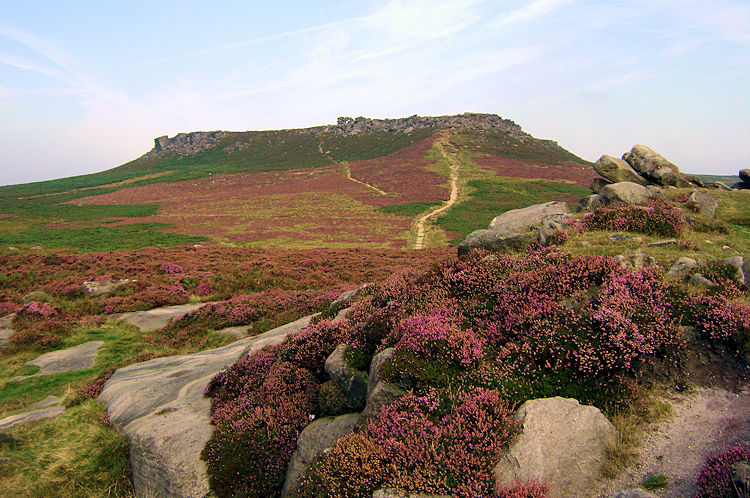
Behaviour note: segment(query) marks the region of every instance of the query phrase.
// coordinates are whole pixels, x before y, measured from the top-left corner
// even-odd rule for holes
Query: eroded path
[[[417,219],[416,226],[417,231],[414,249],[424,249],[425,228],[426,222],[447,210],[454,205],[458,198],[458,188],[459,164],[453,153],[447,152],[445,148],[451,133],[447,131],[442,131],[437,134],[434,145],[449,163],[451,175],[451,189],[449,199],[440,206],[434,209]]]
[[[387,192],[384,191],[373,185],[357,179],[352,177],[351,172],[351,167],[347,161],[342,161],[341,164],[344,168],[346,178],[349,180],[364,186],[375,191],[381,195],[387,195]]]

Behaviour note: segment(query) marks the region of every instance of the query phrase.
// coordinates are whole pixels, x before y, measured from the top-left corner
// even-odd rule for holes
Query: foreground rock
[[[623,159],[637,172],[642,176],[654,183],[661,186],[689,187],[690,183],[683,178],[677,166],[668,161],[662,156],[651,149],[643,145],[635,145],[631,150],[623,155]]]
[[[628,164],[625,160],[612,157],[604,154],[594,165],[594,170],[604,178],[612,183],[625,182],[631,182],[646,186],[649,182],[644,178]]]
[[[205,464],[199,457],[214,429],[210,422],[210,399],[203,397],[203,390],[212,377],[235,362],[245,354],[266,346],[282,342],[287,335],[297,332],[307,326],[315,314],[254,337],[246,338],[221,348],[188,355],[160,358],[118,369],[106,383],[99,399],[105,403],[112,423],[127,436],[130,444],[130,460],[136,494],[143,497],[149,496],[203,497],[209,493],[208,479]]]
[[[352,368],[346,361],[346,353],[349,348],[347,344],[340,344],[336,348],[326,360],[324,366],[324,370],[331,380],[337,382],[344,393],[351,400],[357,402],[363,401],[367,395],[368,383],[368,377],[365,372]]]
[[[10,343],[10,339],[16,331],[12,329],[12,322],[16,315],[17,314],[13,313],[0,318],[0,347],[6,345]]]
[[[0,429],[7,429],[17,425],[47,419],[54,418],[64,413],[65,407],[61,406],[52,406],[54,407],[45,408],[31,411],[7,417],[0,419]]]
[[[476,249],[482,249],[494,252],[500,252],[519,251],[526,247],[530,241],[530,237],[527,235],[508,231],[486,230],[478,230],[469,234],[465,240],[458,246],[458,255],[460,256],[468,253]]]
[[[566,203],[558,201],[553,201],[545,203],[538,204],[519,209],[510,210],[494,218],[489,225],[489,229],[501,232],[513,232],[524,231],[534,227],[542,226],[545,221],[557,221],[565,219],[569,216],[569,211]]]
[[[304,428],[297,442],[297,447],[291,459],[281,494],[282,497],[294,497],[299,485],[299,479],[305,475],[316,458],[343,436],[352,432],[359,419],[360,415],[355,413],[333,417],[327,417],[316,420]]]
[[[36,374],[25,376],[20,376],[14,377],[10,380],[17,381],[21,381],[28,378],[77,370],[81,370],[93,367],[95,358],[98,350],[105,342],[100,341],[91,341],[74,347],[43,354],[35,359],[27,362],[26,365],[38,366],[41,369]]]
[[[200,303],[196,304],[188,304],[165,307],[146,311],[130,312],[112,315],[111,318],[120,319],[131,325],[135,326],[142,332],[151,332],[163,328],[172,320],[176,320],[181,318],[187,314],[198,309],[207,303]]]
[[[599,410],[593,406],[581,405],[574,399],[557,397],[526,401],[514,415],[521,421],[522,433],[502,457],[495,470],[498,485],[511,486],[519,479],[523,481],[534,479],[547,482],[550,497],[561,497],[580,496],[590,490],[600,476],[601,467],[607,456],[607,444],[617,439],[617,430]]]

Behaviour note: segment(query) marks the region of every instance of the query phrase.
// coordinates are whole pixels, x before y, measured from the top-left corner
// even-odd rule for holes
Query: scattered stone
[[[607,498],[658,498],[656,495],[642,488],[629,488],[623,490],[617,491],[608,495]]]
[[[750,185],[750,169],[741,169],[739,172],[739,177],[742,182],[746,184]]]
[[[31,407],[34,408],[45,408],[59,405],[63,402],[58,396],[49,395],[41,400],[32,404]]]
[[[131,325],[135,326],[142,332],[151,332],[163,328],[172,320],[176,320],[195,310],[208,303],[199,303],[197,304],[188,304],[164,307],[145,311],[130,312],[110,315],[112,318],[122,320]]]
[[[66,408],[62,406],[55,406],[53,407],[45,408],[31,411],[7,417],[0,420],[0,429],[6,429],[20,424],[58,417]]]
[[[101,341],[91,341],[74,347],[43,354],[35,359],[27,362],[25,364],[40,367],[40,371],[32,375],[14,377],[10,380],[17,381],[21,381],[33,377],[89,368],[93,366],[97,351],[105,343]]]
[[[635,250],[633,251],[629,251],[623,255],[620,255],[618,258],[629,266],[637,270],[643,268],[646,264],[647,259],[643,251],[639,250]]]
[[[706,288],[715,286],[716,284],[708,279],[702,274],[696,273],[690,276],[689,280],[690,284],[702,287],[706,287]]]
[[[110,294],[112,292],[116,289],[136,280],[124,279],[119,280],[91,281],[84,281],[82,284],[83,291],[86,295],[94,297]]]
[[[359,414],[348,414],[335,417],[326,417],[314,421],[304,428],[297,441],[297,447],[291,459],[281,494],[282,497],[296,496],[300,478],[305,475],[316,458],[335,443],[341,437],[352,432],[359,419]]]
[[[602,204],[609,205],[634,204],[645,204],[654,197],[654,192],[639,184],[631,182],[620,182],[605,186],[601,189],[600,194]]]
[[[519,251],[525,248],[528,244],[530,240],[528,235],[508,231],[504,232],[496,230],[478,230],[469,234],[465,240],[458,246],[458,256],[466,254],[476,249],[484,249],[493,252],[498,252]]]
[[[43,249],[42,246],[36,245],[30,247],[31,250],[41,250]]]
[[[702,191],[694,190],[686,202],[685,205],[702,215],[706,216],[710,218],[714,218],[719,204],[717,199],[712,195]]]
[[[368,378],[365,372],[352,368],[346,361],[346,352],[351,347],[346,344],[339,344],[326,360],[324,365],[324,369],[329,378],[337,382],[347,397],[354,401],[361,401],[365,399],[367,395]]]
[[[633,169],[648,180],[661,186],[689,187],[690,183],[684,179],[679,170],[679,168],[651,149],[642,145],[635,145],[631,150],[623,155],[623,159],[633,167]]]
[[[15,437],[11,435],[6,433],[0,432],[0,444],[8,444],[19,443],[26,442],[23,440]]]
[[[579,404],[575,399],[556,397],[526,401],[516,412],[515,417],[520,420],[522,433],[503,455],[494,470],[498,487],[512,485],[518,480],[525,481],[532,479],[546,481],[549,491],[548,496],[555,497],[579,496],[582,490],[592,489],[600,476],[601,468],[607,457],[607,444],[617,439],[617,430],[596,407]]]
[[[667,240],[662,240],[648,243],[646,246],[651,247],[656,247],[670,245],[676,245],[680,242],[676,239],[665,239]]]
[[[492,230],[500,232],[510,232],[527,230],[533,227],[541,226],[546,220],[556,220],[569,218],[569,211],[566,203],[558,201],[552,201],[545,203],[532,205],[525,208],[510,210],[494,218],[491,222],[489,228]]]
[[[625,160],[612,157],[607,155],[602,155],[593,166],[595,171],[611,183],[626,182],[632,182],[647,186],[649,182],[636,171]],[[592,188],[592,190],[598,193],[599,191]]]
[[[593,192],[598,194],[601,189],[602,188],[612,182],[603,178],[598,177],[593,179],[589,187]]]
[[[214,429],[210,422],[210,399],[203,397],[203,390],[213,376],[234,363],[244,355],[269,345],[281,343],[288,335],[306,328],[315,314],[253,337],[249,337],[220,348],[187,355],[159,358],[118,369],[105,384],[99,400],[106,404],[109,417],[113,424],[127,436],[130,446],[130,460],[136,496],[206,496],[209,492],[208,478],[205,463],[199,456]]]
[[[667,278],[676,279],[682,280],[688,277],[692,272],[694,268],[698,265],[698,261],[694,259],[687,257],[680,257],[674,264],[667,273]]]
[[[609,235],[608,239],[611,243],[630,242],[635,242],[639,243],[643,242],[642,237],[626,233],[616,233]]]
[[[750,462],[746,461],[738,461],[730,465],[730,478],[732,485],[734,496],[741,497],[746,497],[750,496]]]
[[[19,248],[13,246],[9,246],[7,249],[10,251],[19,251]]]
[[[604,203],[602,196],[598,194],[592,194],[579,199],[577,206],[577,211],[590,211],[600,206]]]
[[[750,259],[739,256],[732,257],[721,259],[725,264],[736,269],[733,279],[738,283],[742,285],[748,285],[747,275],[750,274]]]
[[[55,299],[50,295],[41,291],[32,291],[21,298],[22,304],[27,304],[31,302],[43,302],[52,303]]]

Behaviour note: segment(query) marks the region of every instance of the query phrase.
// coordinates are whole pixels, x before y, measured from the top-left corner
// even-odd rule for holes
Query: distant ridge
[[[536,139],[522,130],[521,126],[511,120],[503,118],[495,114],[466,112],[462,114],[438,116],[423,116],[415,115],[403,118],[376,119],[364,117],[338,117],[336,125],[325,125],[299,129],[283,130],[304,135],[314,135],[325,133],[342,136],[356,135],[367,132],[398,132],[407,134],[417,130],[432,128],[443,129],[490,130],[501,130],[522,141],[531,140],[538,141],[557,148],[557,143],[553,141]],[[198,131],[178,134],[171,138],[166,135],[154,138],[154,148],[142,157],[151,157],[166,152],[188,155],[214,148],[222,139],[235,132],[216,130],[218,131]]]

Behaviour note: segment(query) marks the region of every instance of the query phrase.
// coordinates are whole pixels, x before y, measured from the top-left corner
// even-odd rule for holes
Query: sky
[[[689,173],[735,174],[750,165],[750,4],[749,0],[653,0],[645,1],[567,0],[406,0],[226,1],[210,3],[193,1],[70,1],[0,0],[0,185],[51,179],[105,170],[134,159],[152,149],[154,137],[198,130],[255,130],[305,127],[336,122],[338,116],[396,117],[484,112],[512,119],[535,137],[557,140],[566,149],[592,162],[604,153],[619,157],[637,143],[648,145]]]

